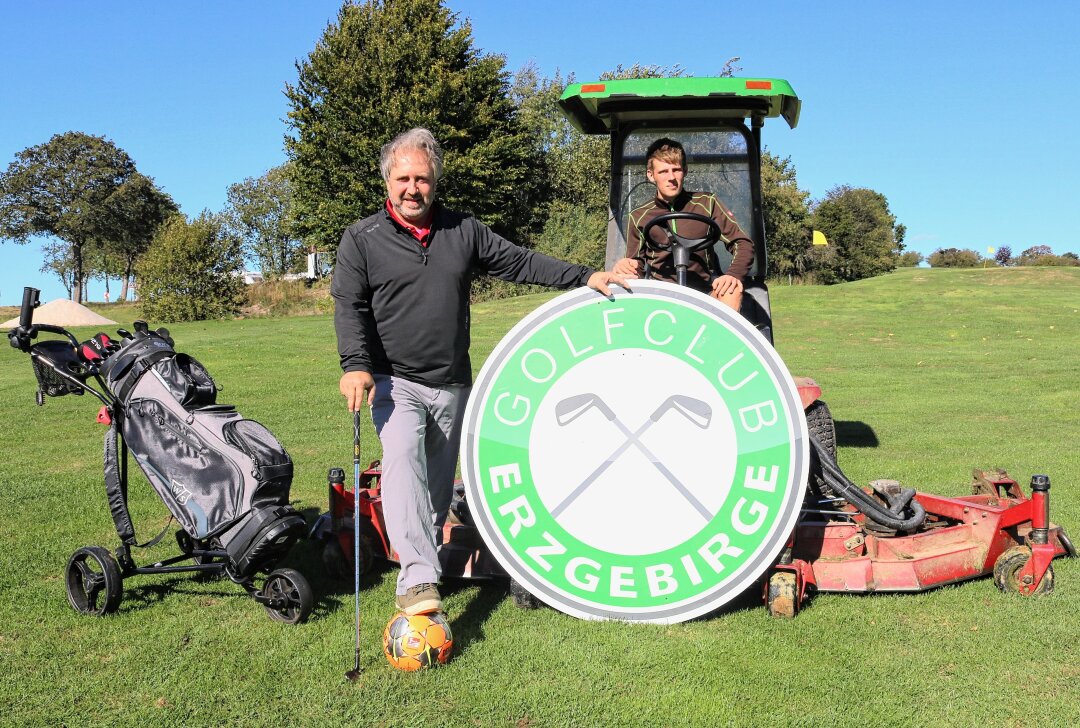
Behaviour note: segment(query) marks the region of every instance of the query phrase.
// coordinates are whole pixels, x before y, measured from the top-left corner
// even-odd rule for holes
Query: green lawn
[[[709,618],[673,626],[583,622],[549,609],[523,613],[511,604],[503,587],[450,584],[446,603],[458,646],[451,665],[423,674],[395,673],[380,654],[381,631],[392,610],[393,572],[379,573],[362,591],[363,679],[359,685],[343,680],[353,661],[353,588],[324,579],[314,549],[299,545],[289,562],[309,575],[320,598],[310,623],[295,628],[275,624],[233,584],[161,577],[129,580],[119,614],[103,619],[79,617],[67,606],[61,576],[68,555],[81,545],[116,545],[101,480],[101,426],[95,424],[96,401],[88,397],[52,399],[35,408],[33,375],[26,356],[6,346],[0,354],[0,519],[0,724],[23,725],[672,725],[1080,725],[1080,563],[1057,560],[1055,593],[1037,600],[1002,594],[986,579],[916,595],[817,595],[793,622],[771,620],[752,593]],[[1034,472],[1052,476],[1053,518],[1080,537],[1080,383],[1080,270],[1070,269],[911,270],[835,287],[777,287],[772,290],[777,346],[794,374],[816,377],[838,422],[840,464],[857,484],[884,477],[943,494],[966,494],[972,467],[1003,467],[1024,484]],[[224,388],[220,398],[272,429],[297,461],[292,496],[310,520],[325,507],[325,470],[351,460],[351,421],[336,390],[338,371],[330,316],[173,324],[177,346],[202,361]],[[474,306],[474,364],[477,368],[505,331],[548,294]],[[159,499],[137,483],[131,501],[142,538],[155,534],[166,519]],[[377,443],[367,421],[363,459],[378,457]]]

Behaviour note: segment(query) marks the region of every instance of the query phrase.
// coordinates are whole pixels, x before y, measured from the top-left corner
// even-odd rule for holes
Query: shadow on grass
[[[284,565],[297,569],[307,577],[315,595],[315,605],[310,619],[318,619],[343,608],[352,608],[355,591],[355,581],[351,560],[347,578],[336,578],[330,574],[323,562],[323,542],[319,540],[303,540],[292,549]],[[361,594],[381,587],[388,574],[393,578],[397,566],[377,557],[370,570],[360,575],[360,588]],[[304,514],[309,523],[314,523],[315,518],[309,511],[318,515],[316,509],[305,509]]]
[[[764,611],[763,586],[762,581],[755,581],[752,585],[726,604],[713,611],[687,621],[686,623],[701,622],[728,617],[739,613],[751,611]]]
[[[461,614],[451,623],[456,649],[461,650],[474,643],[484,642],[485,637],[484,626],[490,616],[504,599],[509,598],[508,581],[502,580],[485,580],[471,581],[464,579],[454,579],[440,588],[444,596],[475,587],[475,593]]]
[[[880,443],[873,429],[869,424],[859,421],[835,421],[837,446],[857,447],[863,447],[867,448],[878,447]]]
[[[163,601],[171,594],[189,595],[205,599],[229,598],[248,595],[242,585],[233,583],[221,572],[178,572],[171,578],[151,582],[131,583],[135,576],[125,579],[122,609],[141,610]],[[271,569],[290,568],[300,572],[308,581],[315,596],[315,602],[310,619],[318,619],[346,606],[351,600],[340,597],[354,594],[354,582],[351,576],[347,580],[337,580],[329,575],[322,559],[323,542],[305,539],[299,541],[281,561],[273,565]],[[379,587],[391,566],[382,561],[377,561],[369,573],[361,575],[361,591]],[[312,507],[300,511],[309,528],[319,515],[319,509]],[[254,578],[254,586],[261,590],[266,574],[260,574]],[[220,587],[207,592],[208,583],[220,583]]]
[[[143,583],[130,587],[126,579],[121,611],[137,611],[152,607],[174,595],[193,597],[197,600],[216,599],[228,599],[247,596],[245,590],[224,577],[195,576],[187,574],[180,574],[163,582]],[[211,591],[207,591],[204,586],[192,587],[215,579],[221,586]]]

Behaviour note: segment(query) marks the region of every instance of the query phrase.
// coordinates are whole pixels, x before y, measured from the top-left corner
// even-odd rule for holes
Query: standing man
[[[382,147],[380,164],[388,195],[384,209],[346,229],[338,249],[331,290],[335,303],[335,326],[342,369],[340,389],[353,413],[367,400],[382,446],[382,503],[389,539],[400,558],[395,607],[409,615],[443,610],[437,586],[441,573],[436,546],[450,505],[464,410],[471,385],[469,292],[474,271],[516,282],[570,288],[585,285],[610,296],[609,283],[629,288],[622,276],[567,263],[520,248],[497,235],[473,217],[448,210],[434,200],[442,168],[442,149],[428,129],[411,129]]]
[[[642,240],[644,227],[655,217],[672,212],[691,212],[710,217],[719,225],[722,240],[733,257],[727,271],[720,273],[715,253],[711,248],[692,253],[687,270],[688,285],[717,299],[737,311],[741,305],[744,279],[754,260],[754,244],[737,223],[731,212],[711,193],[693,193],[682,188],[686,170],[686,158],[683,146],[678,141],[660,137],[649,146],[646,156],[646,176],[656,187],[656,197],[630,212],[628,223],[626,257],[619,260],[613,268],[614,273],[627,276],[641,276],[647,265],[652,278],[676,282],[676,274],[673,257],[668,247],[647,247]],[[703,223],[692,220],[668,221],[671,230],[686,238],[704,238],[709,227]],[[664,233],[659,224],[649,232],[656,246],[666,246]]]

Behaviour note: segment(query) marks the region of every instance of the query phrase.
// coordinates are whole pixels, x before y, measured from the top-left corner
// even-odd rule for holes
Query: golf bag
[[[271,568],[305,532],[305,519],[288,504],[293,468],[290,456],[265,426],[242,417],[232,405],[217,404],[217,387],[205,368],[190,356],[173,350],[173,342],[165,330],[149,331],[144,324],[112,351],[106,350],[99,369],[103,382],[114,398],[111,426],[105,436],[105,480],[111,513],[119,536],[127,545],[135,545],[135,535],[127,504],[127,450],[193,543],[210,549],[222,548],[227,555],[227,573],[237,581]]]

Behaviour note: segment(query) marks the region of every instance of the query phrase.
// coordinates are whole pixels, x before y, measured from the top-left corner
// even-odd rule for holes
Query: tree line
[[[1080,256],[1072,252],[1067,252],[1061,255],[1055,255],[1049,245],[1033,245],[1014,257],[1011,246],[1006,245],[995,248],[989,248],[986,256],[970,249],[960,249],[953,247],[937,249],[926,258],[931,267],[952,268],[968,268],[992,266],[1008,267],[1013,266],[1080,266]]]
[[[445,169],[439,196],[451,207],[470,212],[510,240],[566,260],[602,268],[606,244],[609,140],[576,132],[558,110],[556,102],[573,75],[544,78],[529,64],[511,75],[502,56],[476,49],[470,25],[438,0],[371,0],[345,3],[308,56],[296,63],[297,79],[284,87],[288,103],[285,164],[229,186],[225,209],[188,219],[151,178],[139,173],[128,155],[106,138],[72,131],[20,152],[0,178],[0,238],[24,243],[36,235],[51,236],[43,268],[59,275],[76,301],[90,276],[121,280],[121,301],[134,275],[145,315],[173,320],[228,315],[241,304],[244,259],[255,260],[266,278],[278,278],[302,265],[308,249],[334,253],[343,229],[382,206],[386,194],[378,167],[380,147],[397,133],[415,126],[428,127],[445,146]],[[884,193],[839,184],[815,202],[798,184],[794,162],[765,151],[761,162],[769,278],[832,283],[879,275],[912,260],[904,250],[905,227],[892,214]],[[683,68],[634,65],[607,72],[604,79],[686,75]],[[476,296],[506,295],[511,287],[488,281]],[[811,245],[811,229],[826,233],[828,246]],[[738,58],[731,58],[718,74],[734,75]]]

